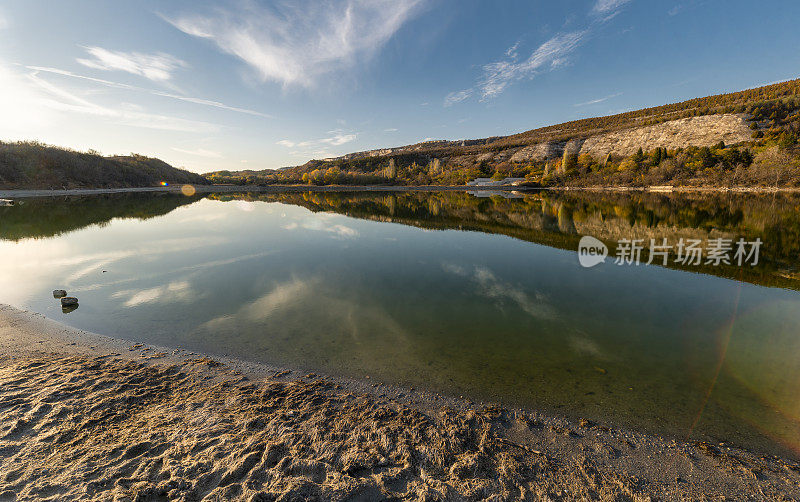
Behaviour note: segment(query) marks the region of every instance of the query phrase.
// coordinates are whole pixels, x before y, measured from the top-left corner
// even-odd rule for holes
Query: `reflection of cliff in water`
[[[723,238],[730,239],[763,240],[757,267],[728,265],[675,266],[670,258],[670,267],[736,279],[763,285],[800,289],[800,275],[797,271],[800,258],[800,197],[794,195],[712,194],[599,193],[587,192],[573,193],[541,192],[514,199],[496,196],[479,198],[463,192],[400,192],[380,193],[358,192],[308,192],[290,193],[223,195],[212,194],[211,198],[272,201],[303,206],[313,211],[330,211],[365,219],[392,222],[432,229],[456,229],[502,234],[536,243],[576,251],[581,235],[593,235],[609,245],[612,260],[619,239],[644,239],[645,249],[653,238],[659,245],[664,237],[673,246],[681,239],[701,239],[704,247],[707,239]],[[643,263],[648,259],[643,252]]]
[[[81,196],[36,198],[25,199],[10,207],[0,207],[0,240],[17,240],[25,238],[43,238],[56,236],[95,224],[104,225],[116,218],[134,218],[142,220],[164,215],[181,206],[195,202],[202,197],[187,197],[178,194],[127,193]]]

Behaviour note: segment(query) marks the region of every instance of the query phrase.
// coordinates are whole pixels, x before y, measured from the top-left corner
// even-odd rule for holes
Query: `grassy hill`
[[[620,185],[629,186],[662,184],[728,186],[800,186],[800,83],[799,79],[743,91],[700,98],[603,117],[583,119],[532,130],[510,136],[458,141],[431,141],[407,146],[353,153],[335,159],[313,160],[301,166],[274,170],[206,173],[213,182],[236,183],[283,184],[307,183],[320,185],[331,184],[459,185],[477,177],[524,177],[532,184],[546,186]]]
[[[210,184],[203,176],[173,167],[158,159],[138,155],[105,157],[92,152],[85,153],[32,142],[0,143],[0,189],[30,188],[47,189],[76,188],[106,188],[155,186],[163,181],[175,183]]]

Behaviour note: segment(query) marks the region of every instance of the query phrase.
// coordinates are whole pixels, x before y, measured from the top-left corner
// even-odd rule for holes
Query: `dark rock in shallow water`
[[[77,306],[78,304],[78,299],[74,297],[64,297],[62,298],[61,299],[61,303],[62,307],[66,307]]]
[[[67,291],[58,289],[53,291],[53,297],[56,298],[62,298],[67,296]]]
[[[62,306],[62,313],[67,314],[77,309],[78,309],[79,305],[77,304],[73,304],[75,305],[67,306]]]

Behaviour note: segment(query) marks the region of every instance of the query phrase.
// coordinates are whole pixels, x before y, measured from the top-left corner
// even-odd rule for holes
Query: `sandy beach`
[[[584,420],[576,422],[529,411],[472,405],[456,400],[436,404],[423,393],[385,386],[378,382],[354,382],[188,352],[181,349],[150,346],[75,330],[37,314],[2,305],[0,315],[0,500],[157,500],[168,499],[195,500],[587,500],[800,500],[800,464],[790,459],[759,455],[728,445],[688,442],[611,428]]]

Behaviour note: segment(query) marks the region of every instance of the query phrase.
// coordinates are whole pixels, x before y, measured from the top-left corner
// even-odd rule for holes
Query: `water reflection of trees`
[[[178,207],[195,202],[201,197],[187,197],[176,194],[146,194],[129,193],[125,194],[109,194],[74,197],[55,197],[23,199],[13,206],[0,208],[0,239],[9,240],[17,240],[25,238],[45,238],[59,235],[86,227],[93,224],[104,225],[116,218],[135,218],[143,220],[167,214]]]
[[[255,193],[212,197],[279,202],[302,206],[312,211],[330,211],[358,218],[393,222],[432,229],[457,229],[503,234],[528,241],[564,249],[576,250],[581,235],[594,235],[609,244],[612,254],[617,240],[627,238],[657,239],[666,238],[671,244],[682,238],[745,238],[748,242],[760,237],[763,242],[757,267],[709,266],[688,267],[687,270],[734,278],[765,285],[800,288],[800,277],[796,277],[800,252],[800,196],[789,194],[764,195],[744,194],[660,194],[656,193],[538,192],[519,198],[508,198],[501,196],[478,197],[464,192],[351,192]]]
[[[758,195],[750,194],[657,194],[653,193],[537,192],[516,199],[501,196],[479,197],[463,192],[328,192],[212,194],[208,196],[220,200],[256,200],[300,205],[312,211],[329,211],[364,219],[393,222],[431,229],[456,229],[501,234],[557,248],[576,250],[580,235],[594,235],[613,247],[619,238],[666,239],[672,243],[680,238],[739,237],[763,240],[758,267],[691,267],[687,269],[766,285],[800,288],[800,196],[792,194]],[[8,240],[51,237],[95,224],[103,225],[115,218],[154,218],[201,199],[174,194],[144,194],[131,193],[70,197],[26,199],[16,206],[0,207],[0,238]]]

